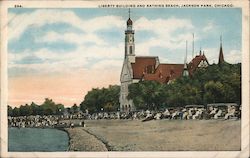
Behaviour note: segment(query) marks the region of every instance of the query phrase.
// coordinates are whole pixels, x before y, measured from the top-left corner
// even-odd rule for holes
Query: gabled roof
[[[184,68],[184,64],[160,64],[157,68],[156,72],[158,76],[162,76],[164,78],[169,80],[167,81],[175,79],[182,76],[182,73]]]
[[[177,79],[183,75],[184,65],[185,64],[161,64],[157,65],[158,60],[158,56],[139,56],[135,57],[135,63],[131,63],[133,74],[133,79],[146,80],[150,80],[157,81],[161,83],[167,83],[171,80]],[[199,65],[201,61],[206,61],[208,64],[208,61],[203,53],[203,55],[200,54],[195,57],[188,65],[188,70],[191,75],[196,69]],[[147,68],[148,66],[152,66],[154,70],[149,72],[147,72]]]
[[[201,61],[206,61],[208,64],[208,61],[205,55],[203,54],[204,55],[199,54],[201,55],[196,55],[196,57],[192,59],[192,60],[188,65],[188,69],[190,74],[192,75],[192,74],[196,69],[197,67],[198,69],[198,65],[199,65]]]
[[[145,67],[149,66],[150,65],[156,66],[154,65],[156,65],[156,61],[158,57],[152,56],[138,56],[136,57],[135,58],[135,63],[132,63],[133,77],[135,79],[141,79],[145,71]]]
[[[133,79],[137,79],[152,80],[157,81],[161,83],[166,83],[170,80],[176,79],[182,75],[183,67],[184,69],[184,64],[159,64],[156,68],[156,63],[158,59],[157,59],[158,57],[147,56],[143,56],[141,57],[136,57],[135,62],[136,63],[132,63],[133,75]],[[155,69],[153,73],[146,73],[146,72],[145,68],[148,66],[153,66]]]

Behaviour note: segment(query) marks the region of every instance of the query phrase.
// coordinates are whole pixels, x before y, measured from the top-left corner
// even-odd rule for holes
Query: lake
[[[45,151],[43,152],[62,151],[67,151],[68,147],[69,138],[67,133],[61,130],[53,129],[30,128],[29,128],[8,128],[8,149],[9,151],[22,152],[33,152],[35,151],[40,152]]]

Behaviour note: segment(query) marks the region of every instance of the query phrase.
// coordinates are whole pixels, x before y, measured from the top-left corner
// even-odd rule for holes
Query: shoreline
[[[108,151],[112,151],[113,149],[111,145],[109,145],[109,143],[101,138],[102,137],[99,137],[96,135],[85,129],[81,129],[83,130],[87,133],[95,137],[95,138],[103,143]]]
[[[73,128],[66,128],[62,129],[64,130],[68,133],[69,137],[69,146],[68,151],[100,151],[98,152],[105,151],[109,151],[105,143],[101,140],[95,135],[88,132],[82,127],[75,127]]]
[[[69,132],[64,128],[55,128],[55,129],[63,131],[67,133],[68,139],[68,147],[66,151],[71,151],[71,146],[70,142],[71,138]]]
[[[63,131],[67,133],[68,141],[68,145],[67,152],[78,151],[82,151],[86,152],[90,151],[94,152],[113,151],[187,151],[219,151],[223,150],[228,151],[238,151],[240,148],[241,120],[201,120],[203,121],[195,120],[155,120],[144,122],[139,121],[141,120],[88,120],[86,123],[87,127],[61,128],[46,128],[49,129],[55,129]],[[9,127],[13,129],[17,127]]]

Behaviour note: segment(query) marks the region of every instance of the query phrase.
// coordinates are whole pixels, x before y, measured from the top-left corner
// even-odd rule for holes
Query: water
[[[14,151],[19,152],[19,151],[23,152],[28,151],[26,152],[33,151],[42,151],[46,152],[53,151],[66,151],[68,148],[68,143],[69,139],[67,133],[63,131],[55,129],[51,129],[31,128],[19,128],[21,129],[15,128],[8,128],[8,150],[10,151]]]

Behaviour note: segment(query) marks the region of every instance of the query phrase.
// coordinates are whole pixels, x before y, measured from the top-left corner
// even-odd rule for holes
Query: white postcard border
[[[0,2],[1,32],[1,41],[0,45],[1,55],[1,93],[0,120],[1,124],[0,129],[1,142],[0,151],[0,156],[3,157],[51,157],[205,157],[203,158],[211,157],[215,158],[220,157],[226,157],[230,158],[237,157],[249,157],[249,85],[249,23],[249,1],[245,0],[225,1],[199,1],[195,0],[191,1],[177,1],[173,0],[169,1],[103,1],[35,1],[26,1],[18,0],[16,1],[4,1]],[[8,152],[7,149],[8,145],[7,140],[8,133],[7,128],[7,99],[8,95],[7,66],[7,25],[8,21],[7,14],[7,9],[16,5],[20,5],[26,8],[87,8],[92,7],[96,8],[100,5],[105,4],[121,4],[119,5],[134,4],[181,4],[232,4],[236,7],[242,8],[242,78],[242,110],[245,113],[242,115],[241,130],[241,151],[197,151],[155,152],[86,152],[18,152]]]

